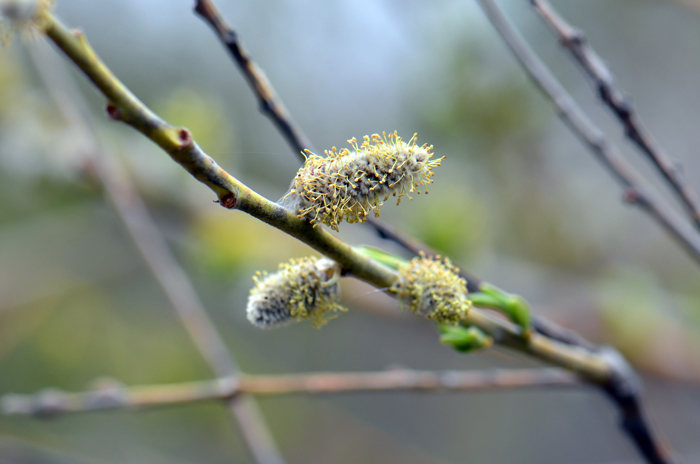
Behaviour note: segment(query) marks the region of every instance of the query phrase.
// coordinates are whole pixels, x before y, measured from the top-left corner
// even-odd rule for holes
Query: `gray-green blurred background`
[[[649,409],[670,445],[689,463],[700,459],[700,268],[644,214],[623,204],[619,187],[555,116],[551,108],[522,73],[473,0],[223,1],[218,3],[319,152],[365,134],[391,130],[433,144],[438,155],[448,157],[437,171],[429,195],[382,208],[382,219],[438,249],[475,274],[528,299],[537,310],[597,342],[616,345],[644,373]],[[26,40],[0,49],[0,392],[30,393],[49,386],[70,390],[87,389],[95,378],[112,377],[130,385],[204,379],[212,375],[149,272],[99,185],[83,173],[82,142],[57,112],[26,53]],[[440,345],[434,324],[399,311],[392,300],[357,282],[344,282],[344,303],[351,309],[319,331],[304,323],[273,331],[259,331],[245,320],[246,296],[255,270],[274,270],[279,262],[311,253],[307,247],[240,212],[227,211],[212,202],[216,198],[140,134],[106,119],[103,99],[75,73],[91,105],[105,151],[125,162],[178,259],[188,271],[233,354],[248,373],[375,370],[395,365],[424,369],[459,369],[536,366],[535,362],[501,349],[465,356]],[[641,460],[617,427],[616,413],[599,392],[584,389],[460,394],[372,394],[264,399],[260,403],[283,453],[291,463],[633,463]],[[269,199],[283,196],[300,163],[258,108],[251,92],[210,29],[191,13],[192,0],[59,0],[55,11],[71,26],[81,26],[101,57],[142,100],[173,124],[188,126],[204,149],[226,169]],[[700,192],[700,90],[700,15],[691,7],[664,0],[555,1],[568,20],[583,27],[633,100],[657,140],[683,165],[690,184]],[[0,463],[252,463],[226,408],[212,403],[140,412],[106,412],[41,420],[0,417]],[[626,157],[650,177],[654,174],[626,142],[617,123],[595,100],[586,82],[524,0],[507,0],[501,4],[576,98],[624,149]],[[344,224],[339,235],[350,242],[398,249],[377,239],[368,227]]]

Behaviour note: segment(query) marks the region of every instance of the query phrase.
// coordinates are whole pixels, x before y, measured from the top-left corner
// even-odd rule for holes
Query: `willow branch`
[[[90,170],[100,182],[133,241],[187,331],[202,355],[217,376],[222,377],[236,377],[239,367],[210,318],[194,286],[185,271],[176,260],[141,197],[126,172],[119,163],[103,155],[93,128],[85,116],[88,112],[84,98],[59,59],[48,62],[54,55],[37,56],[40,50],[32,48],[31,53],[38,70],[58,109],[88,145],[87,153]],[[227,405],[239,425],[241,432],[252,454],[260,464],[284,464],[283,459],[260,410],[252,398],[245,396],[240,396]]]
[[[252,60],[239,38],[237,32],[229,25],[213,3],[208,0],[197,0],[194,10],[216,31],[220,39],[229,51],[234,60],[243,74],[258,100],[261,112],[269,117],[299,157],[303,160],[303,149],[314,150],[308,138],[294,121],[260,67]]]
[[[7,415],[31,415],[43,417],[67,413],[121,409],[140,409],[179,405],[212,400],[229,400],[243,394],[262,396],[273,396],[297,394],[341,394],[367,392],[386,392],[409,391],[430,393],[447,392],[467,392],[549,387],[580,387],[585,385],[578,376],[557,368],[511,370],[499,369],[480,371],[424,371],[397,369],[381,372],[337,373],[304,373],[289,375],[241,375],[234,380],[229,378],[173,384],[126,387],[116,382],[110,382],[97,389],[84,392],[72,393],[51,389],[32,395],[6,394],[0,400],[3,413]]]
[[[656,200],[643,190],[638,175],[619,155],[587,117],[520,35],[493,0],[478,0],[493,25],[532,79],[542,91],[556,106],[559,116],[567,125],[596,155],[626,190],[625,195],[627,199],[642,207],[666,227],[675,236],[681,241],[697,260],[699,249],[694,242],[684,242],[683,237],[687,236],[687,240],[696,240],[696,235],[692,229],[687,228],[684,222],[658,204]],[[641,382],[635,372],[617,351],[608,351],[610,365],[616,365],[615,374],[603,388],[610,398],[617,405],[622,417],[621,426],[647,461],[652,464],[667,464],[672,462],[668,452],[662,445],[645,416],[641,401]]]
[[[700,236],[678,215],[674,211],[663,204],[645,185],[641,177],[633,167],[623,159],[616,148],[605,137],[600,129],[593,124],[583,111],[538,57],[530,48],[492,0],[478,0],[492,23],[526,71],[545,96],[553,102],[560,118],[574,134],[599,160],[623,188],[625,201],[641,208],[660,224],[696,261],[700,262]]]
[[[380,289],[390,288],[400,277],[395,271],[374,261],[320,227],[316,227],[297,217],[296,213],[264,198],[227,173],[199,148],[187,130],[170,126],[153,113],[119,82],[93,52],[82,34],[69,31],[50,14],[46,16],[46,33],[56,44],[88,77],[109,100],[108,110],[113,117],[123,121],[140,131],[160,146],[176,161],[195,177],[214,191],[223,206],[241,210],[297,238],[338,263],[346,273],[365,281]],[[474,309],[465,316],[464,324],[477,326],[504,345],[529,354],[546,362],[564,367],[597,384],[605,384],[615,376],[615,368],[605,356],[561,343],[536,334],[526,338],[520,328],[505,321],[492,317],[480,310]]]
[[[657,168],[689,214],[695,227],[700,229],[700,208],[695,194],[684,179],[680,165],[671,161],[665,152],[654,139],[641,120],[629,97],[616,85],[614,76],[605,63],[590,45],[584,32],[568,24],[546,0],[528,0],[534,9],[558,37],[561,43],[576,61],[591,82],[601,100],[617,118],[623,127],[625,134]]]

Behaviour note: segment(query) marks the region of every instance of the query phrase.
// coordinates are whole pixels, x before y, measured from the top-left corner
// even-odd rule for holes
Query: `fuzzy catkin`
[[[338,304],[340,297],[340,286],[338,281],[340,268],[333,260],[308,257],[296,259],[280,264],[279,271],[272,274],[259,273],[254,277],[255,287],[251,289],[246,311],[248,320],[254,325],[263,329],[279,327],[301,319],[311,319],[314,326],[318,328],[332,318],[329,313],[347,310]]]
[[[336,231],[341,220],[351,223],[363,223],[372,210],[379,217],[379,206],[392,195],[398,197],[397,205],[403,196],[414,192],[421,193],[420,188],[425,187],[425,193],[433,175],[432,168],[439,165],[443,158],[433,159],[432,146],[418,146],[415,134],[407,143],[395,133],[389,134],[365,136],[362,145],[358,146],[355,138],[348,141],[354,150],[332,148],[324,158],[307,151],[306,162],[296,175],[290,191],[284,199],[284,204],[296,209],[298,217],[306,219],[313,224],[324,223]]]
[[[456,324],[464,317],[472,305],[467,295],[466,281],[458,275],[458,269],[452,265],[449,259],[437,257],[426,257],[422,254],[400,267],[398,271],[402,278],[392,287],[392,291],[397,294],[399,301],[413,312],[435,320],[441,323]]]

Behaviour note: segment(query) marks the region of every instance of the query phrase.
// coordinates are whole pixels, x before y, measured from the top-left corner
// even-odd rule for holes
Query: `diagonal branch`
[[[54,100],[57,108],[88,145],[86,156],[90,169],[103,186],[108,197],[125,226],[131,238],[200,352],[217,376],[237,376],[239,370],[236,360],[227,348],[221,336],[217,331],[191,281],[170,251],[165,239],[159,230],[137,190],[120,164],[112,159],[103,155],[94,129],[85,116],[88,112],[83,95],[67,72],[64,63],[40,49],[30,48],[31,55],[42,79]],[[260,411],[253,399],[246,396],[240,396],[228,404],[252,453],[259,464],[283,464],[284,462]]]
[[[669,223],[664,223],[668,229],[680,231],[687,229],[680,219],[660,207],[653,198],[648,196],[642,188],[638,175],[619,155],[587,117],[529,46],[499,8],[495,0],[478,0],[488,18],[532,79],[542,91],[556,106],[559,116],[567,125],[596,155],[626,189],[626,196],[659,220],[666,215],[675,219]],[[652,464],[667,464],[672,462],[644,415],[641,399],[641,382],[635,372],[618,352],[613,350],[608,352],[610,364],[617,366],[616,373],[603,388],[610,398],[617,406],[622,416],[622,427],[630,437],[646,460]],[[690,229],[686,233],[695,238],[694,230]],[[690,248],[697,253],[700,248]],[[697,259],[700,255],[694,254]]]
[[[541,89],[543,93],[556,107],[558,116],[603,164],[624,190],[624,200],[641,208],[660,224],[671,236],[675,238],[696,261],[700,262],[700,236],[678,215],[658,199],[645,185],[641,177],[633,167],[623,159],[616,148],[605,137],[600,129],[596,127],[539,58],[530,48],[492,0],[478,0],[492,23],[537,86]]]
[[[396,369],[380,372],[336,373],[305,373],[286,375],[241,375],[235,380],[228,378],[173,384],[126,387],[115,381],[104,382],[101,387],[91,391],[70,393],[54,389],[48,389],[33,395],[8,394],[0,398],[1,411],[7,415],[31,415],[39,417],[52,417],[60,414],[119,409],[142,409],[215,400],[230,400],[244,394],[268,396],[298,394],[341,394],[367,392],[386,392],[409,391],[431,393],[485,391],[549,387],[581,387],[586,385],[578,376],[557,368],[535,369],[494,369],[482,371],[420,371],[405,369]]]
[[[695,227],[700,229],[700,209],[696,196],[683,176],[681,167],[676,163],[672,162],[645,127],[632,103],[631,99],[616,85],[613,74],[600,57],[590,45],[584,32],[572,26],[563,19],[547,0],[527,0],[558,37],[561,43],[578,63],[585,74],[591,81],[600,99],[613,113],[622,125],[626,136],[642,151],[660,172],[689,214]]]
[[[296,153],[303,161],[304,157],[303,153],[304,149],[314,151],[310,141],[294,121],[260,67],[251,59],[239,38],[237,33],[226,21],[213,3],[208,0],[197,0],[194,10],[215,30],[237,64],[257,98],[259,102],[261,112],[269,117]]]

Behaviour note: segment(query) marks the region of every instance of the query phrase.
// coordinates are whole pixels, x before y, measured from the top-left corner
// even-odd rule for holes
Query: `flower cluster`
[[[247,306],[247,317],[250,322],[260,328],[270,328],[279,327],[300,319],[311,319],[315,327],[320,327],[333,317],[327,313],[347,310],[337,303],[340,297],[340,287],[339,282],[340,268],[333,260],[308,257],[291,260],[287,263],[280,264],[279,271],[270,275],[258,272],[254,278],[255,286],[250,293]]]
[[[392,291],[396,293],[399,300],[413,312],[442,323],[457,324],[464,316],[471,307],[471,302],[467,297],[466,281],[458,275],[458,269],[452,265],[449,259],[437,257],[432,258],[422,254],[397,269],[402,278],[392,287]]]
[[[432,146],[417,146],[416,134],[406,143],[395,133],[367,136],[359,147],[355,138],[348,140],[354,151],[347,149],[326,151],[326,158],[320,157],[308,151],[305,164],[298,172],[284,201],[298,212],[298,217],[308,219],[312,224],[323,223],[336,230],[342,220],[352,223],[363,223],[372,210],[379,217],[379,206],[392,195],[398,197],[397,205],[403,195],[415,192],[419,193],[423,185],[427,194],[427,185],[432,183],[432,168],[439,165],[443,158],[433,159]]]

